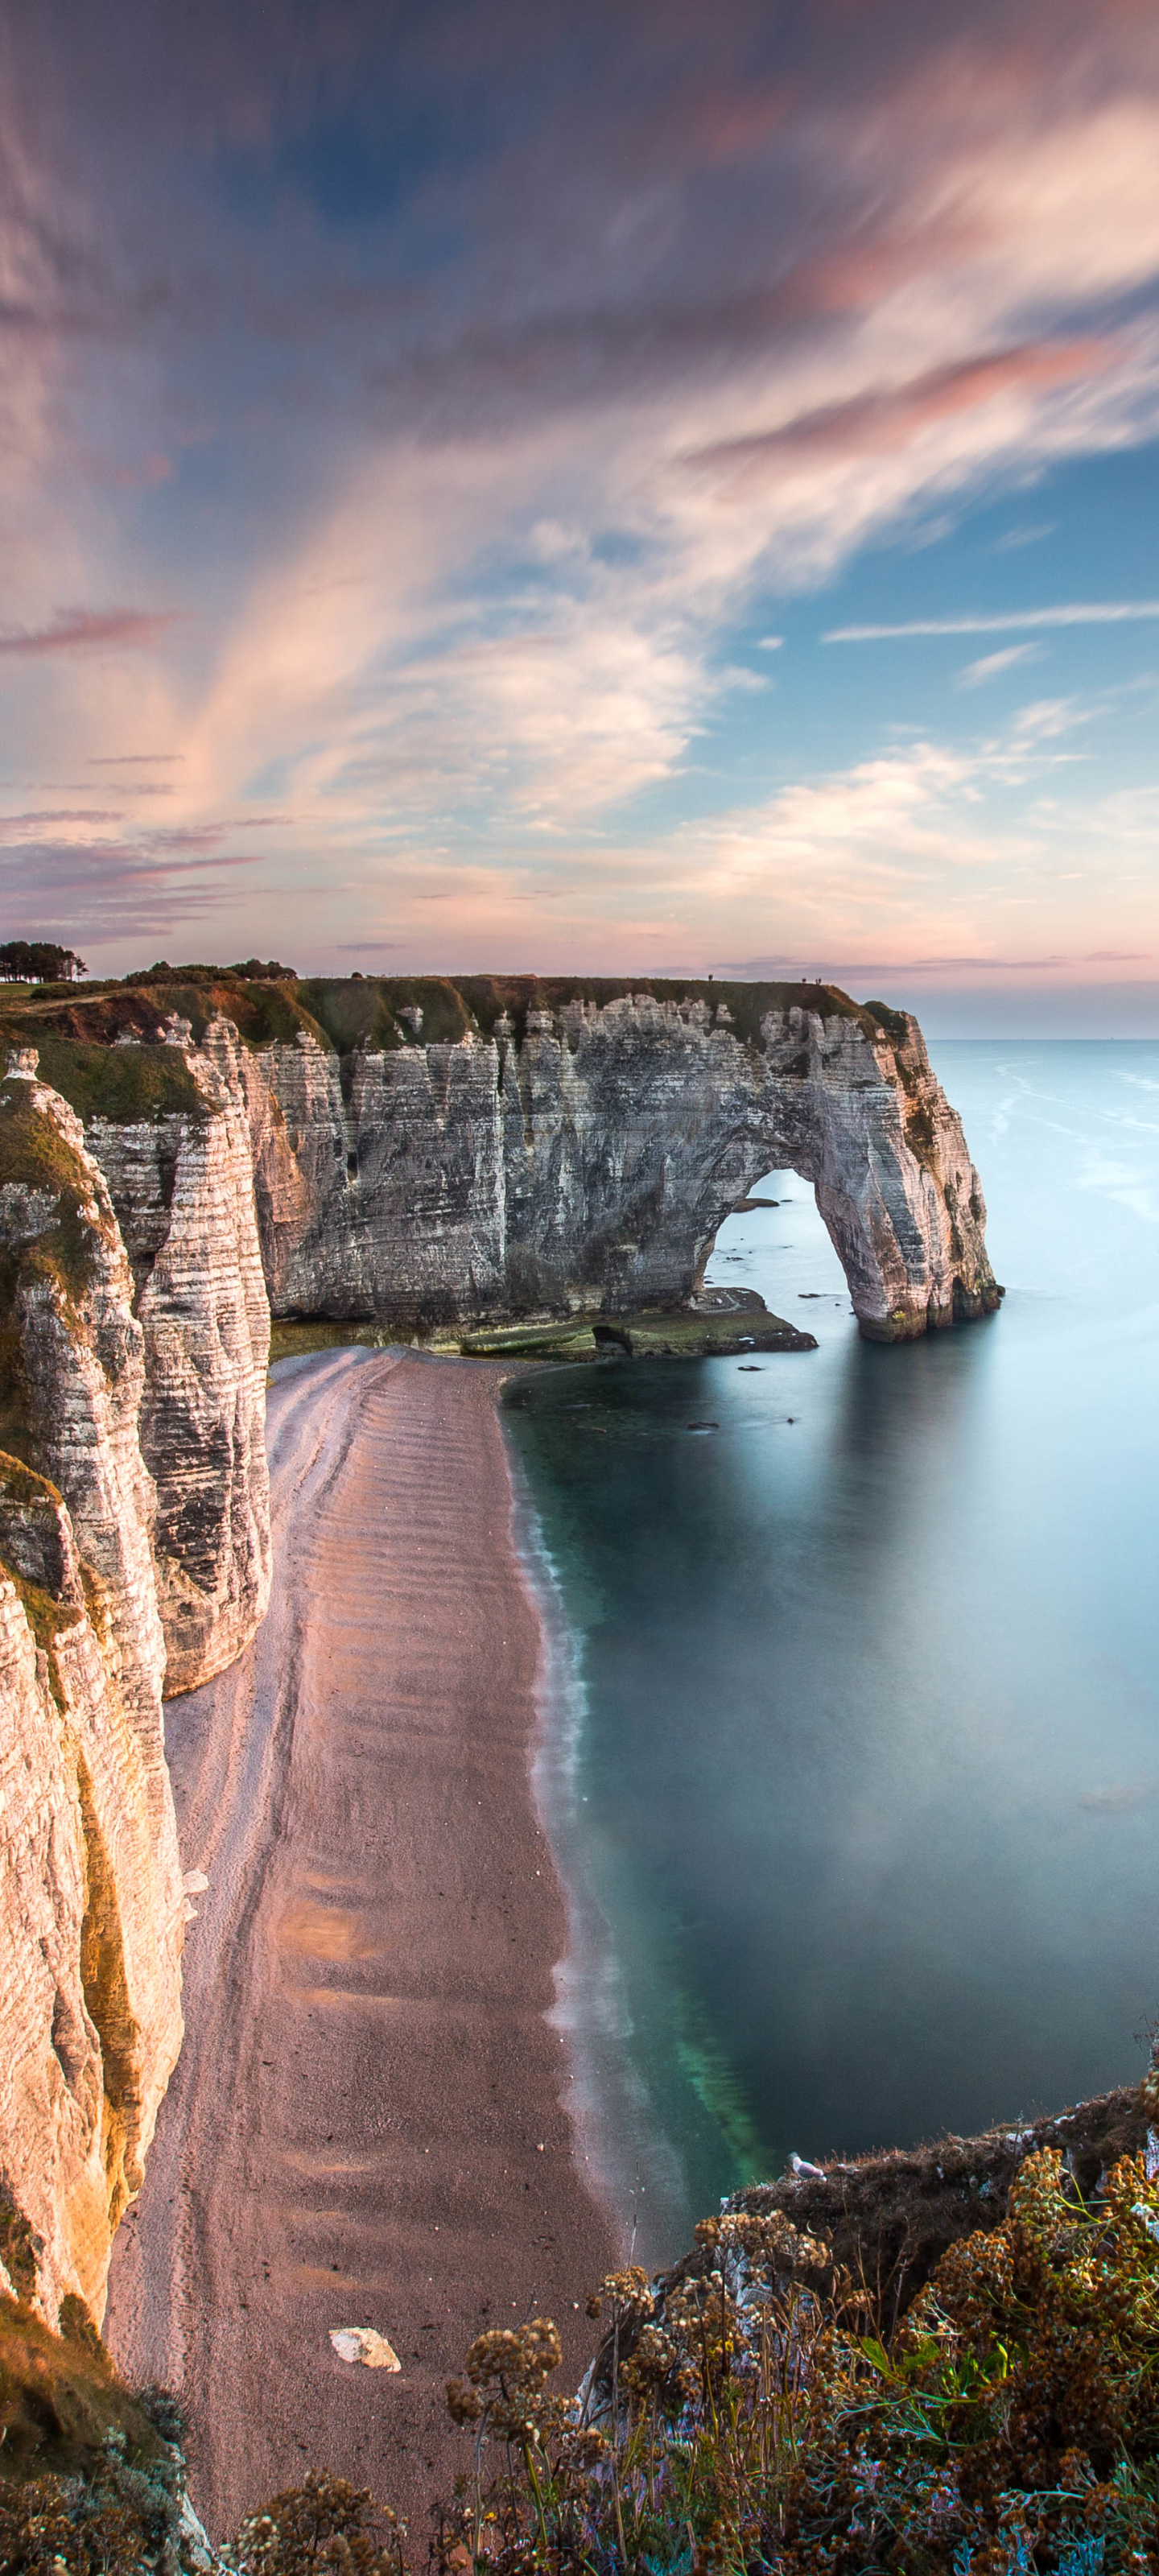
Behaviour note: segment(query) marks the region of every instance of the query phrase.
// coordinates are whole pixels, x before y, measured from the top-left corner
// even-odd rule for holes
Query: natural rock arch
[[[984,1245],[985,1206],[960,1123],[932,1072],[916,1020],[874,1004],[861,1009],[830,987],[790,1000],[782,988],[657,985],[635,992],[529,984],[522,1009],[472,1015],[458,1041],[359,1050],[342,1086],[337,1060],[308,1038],[266,1052],[251,1079],[259,1211],[274,1312],[373,1316],[400,1324],[680,1305],[694,1292],[718,1226],[762,1170],[790,1166],[813,1184],[864,1333],[889,1342],[990,1311],[999,1300]]]

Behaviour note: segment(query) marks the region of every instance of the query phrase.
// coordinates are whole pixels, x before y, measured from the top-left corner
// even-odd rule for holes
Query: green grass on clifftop
[[[883,1034],[896,1046],[908,1035],[905,1017],[877,1000],[861,1007],[834,984],[653,977],[540,977],[532,974],[447,976],[255,977],[225,966],[162,964],[123,980],[78,985],[0,986],[0,1056],[6,1046],[36,1046],[42,1077],[66,1098],[86,1123],[98,1115],[122,1125],[177,1114],[201,1118],[210,1113],[177,1048],[161,1043],[163,1025],[172,1016],[189,1023],[194,1042],[200,1042],[211,1019],[220,1013],[235,1025],[243,1042],[254,1049],[292,1043],[301,1032],[340,1057],[348,1090],[355,1053],[458,1043],[472,1031],[489,1038],[504,1014],[521,1046],[532,1010],[561,1014],[577,1003],[596,1010],[641,995],[663,1004],[700,1005],[747,1046],[759,1045],[762,1023],[771,1012],[801,1011],[855,1022],[872,1042]],[[805,1051],[792,1071],[807,1072]],[[138,1042],[118,1048],[122,1035]]]
[[[860,1018],[859,1005],[831,984],[653,977],[541,977],[534,974],[255,979],[228,968],[190,965],[150,970],[124,981],[35,987],[0,986],[0,1042],[45,1045],[50,1034],[80,1045],[110,1046],[122,1031],[151,1041],[170,1012],[188,1019],[197,1039],[218,1010],[233,1020],[248,1044],[291,1042],[301,1028],[342,1055],[361,1047],[388,1050],[405,1044],[458,1042],[472,1026],[488,1036],[506,1012],[521,1042],[532,1008],[558,1012],[575,1001],[599,1008],[643,994],[663,1003],[700,1002],[714,1015],[723,1005],[740,1040],[755,1042],[767,1012],[797,1008],[827,1016]],[[871,1008],[884,1025],[884,1005]],[[421,1013],[421,1031],[408,1015]]]

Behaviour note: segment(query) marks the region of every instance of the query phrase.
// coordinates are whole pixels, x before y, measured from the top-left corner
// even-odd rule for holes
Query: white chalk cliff
[[[69,2292],[101,2315],[112,2230],[139,2183],[156,2113],[179,2048],[183,1893],[161,1715],[165,1654],[150,1551],[156,1497],[137,1436],[145,1379],[144,1334],[132,1311],[133,1279],[105,1181],[85,1147],[80,1121],[55,1093],[22,1072],[0,1086],[0,1224],[5,1260],[5,1435],[26,1454],[0,1458],[0,1852],[0,2176],[5,2242],[25,2231],[40,2307],[51,2323]]]
[[[558,998],[547,985],[516,1020],[505,1008],[484,1027],[468,1016],[460,1038],[429,1043],[405,1020],[389,1048],[364,1043],[344,1059],[308,1031],[245,1058],[259,1220],[273,1312],[371,1317],[406,1328],[523,1313],[611,1312],[684,1303],[700,1284],[718,1225],[762,1171],[790,1165],[813,1183],[865,1334],[897,1341],[990,1310],[998,1299],[984,1244],[985,1206],[959,1121],[931,1070],[917,1021],[819,993],[817,1006],[758,1006],[747,1029],[701,989]]]

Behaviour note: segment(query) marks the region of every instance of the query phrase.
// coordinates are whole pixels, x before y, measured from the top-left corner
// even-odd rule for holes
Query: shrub
[[[155,2467],[151,2472],[126,2464],[124,2439],[111,2432],[106,2436],[104,2457],[76,2475],[45,2475],[0,2491],[0,2565],[8,2576],[141,2576],[144,2569],[176,2569],[176,2465],[168,2477]]]
[[[1094,2208],[1078,2197],[1056,2149],[1027,2156],[1001,2225],[954,2244],[887,2343],[864,2285],[834,2267],[829,2245],[797,2230],[784,2214],[727,2213],[698,2228],[698,2261],[658,2294],[636,2269],[608,2277],[594,2303],[607,2328],[583,2401],[563,2402],[547,2393],[555,2331],[543,2320],[517,2335],[481,2336],[448,2396],[453,2417],[475,2434],[475,2464],[438,2543],[444,2569],[581,2571],[798,2576],[1032,2576],[1114,2576],[1159,2565],[1159,2190],[1139,2157],[1120,2160]],[[484,2482],[487,2437],[502,2448],[501,2466]]]
[[[285,2491],[244,2522],[232,2546],[223,2553],[225,2563],[241,2576],[324,2576],[392,2576],[400,2576],[403,2564],[401,2550],[402,2528],[388,2509],[377,2507],[370,2494],[324,2472],[312,2471],[303,2487]],[[376,2545],[371,2526],[375,2516],[386,2525],[387,2537]]]

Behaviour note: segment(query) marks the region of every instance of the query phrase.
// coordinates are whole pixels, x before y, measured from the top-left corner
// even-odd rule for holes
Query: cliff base
[[[805,1351],[817,1348],[816,1338],[768,1311],[758,1297],[720,1311],[704,1305],[691,1308],[646,1309],[636,1314],[571,1318],[564,1322],[531,1323],[500,1327],[464,1335],[457,1344],[464,1357],[557,1361],[658,1357],[699,1358],[742,1355],[755,1351]]]

